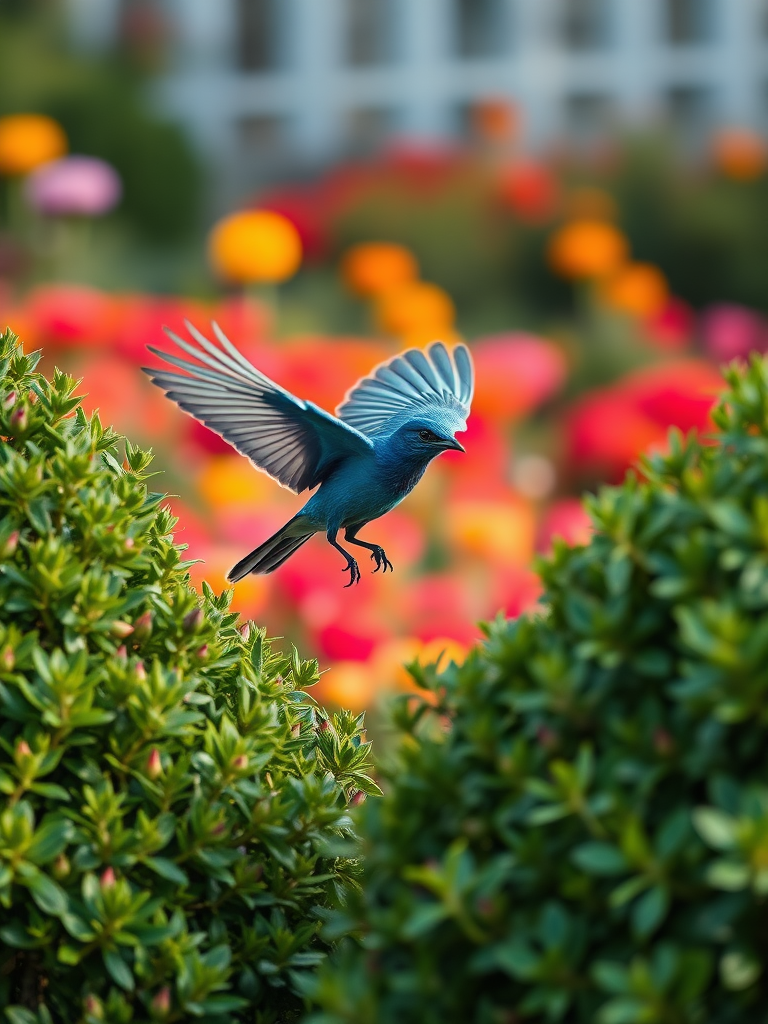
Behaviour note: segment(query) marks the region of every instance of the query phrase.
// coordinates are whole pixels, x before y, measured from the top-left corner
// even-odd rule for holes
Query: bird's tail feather
[[[230,570],[227,576],[228,582],[235,583],[250,573],[261,574],[271,573],[287,560],[292,554],[312,536],[314,531],[305,532],[295,517],[268,539],[249,553]]]

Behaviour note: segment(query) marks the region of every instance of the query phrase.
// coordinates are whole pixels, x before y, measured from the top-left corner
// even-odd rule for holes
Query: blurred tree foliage
[[[67,48],[68,27],[61,4],[45,0],[0,0],[0,65],[3,69],[3,84],[0,93],[0,114],[35,111],[48,114],[60,121],[69,136],[71,151],[101,157],[114,165],[122,176],[125,192],[119,213],[138,233],[152,243],[177,241],[197,227],[202,181],[201,171],[192,149],[179,128],[155,115],[147,98],[148,80],[128,53],[115,52],[99,55],[76,53]]]

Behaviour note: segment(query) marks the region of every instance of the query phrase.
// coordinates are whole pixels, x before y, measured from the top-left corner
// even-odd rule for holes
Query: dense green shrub
[[[490,625],[486,644],[461,666],[416,675],[435,703],[406,701],[396,714],[401,738],[383,797],[362,808],[366,853],[361,895],[351,916],[366,934],[360,947],[349,940],[334,969],[323,968],[317,994],[324,1024],[563,1021],[581,1024],[758,1024],[768,1018],[768,364],[755,360],[749,369],[727,373],[731,389],[714,414],[720,434],[712,444],[672,434],[669,454],[650,457],[621,487],[606,489],[590,502],[596,534],[586,547],[559,547],[543,568],[547,607],[540,615]]]
[[[323,957],[326,946],[318,934],[319,912],[343,894],[353,872],[347,804],[375,787],[365,774],[369,746],[361,741],[362,721],[342,713],[330,720],[302,690],[317,679],[317,664],[273,652],[262,632],[228,612],[229,594],[198,596],[190,586],[182,549],[173,544],[174,517],[145,483],[150,456],[121,440],[79,410],[74,381],[58,371],[52,384],[34,371],[36,356],[23,355],[10,331],[0,339],[0,1007],[11,1024],[170,1021],[289,1021],[301,1007],[299,984]]]

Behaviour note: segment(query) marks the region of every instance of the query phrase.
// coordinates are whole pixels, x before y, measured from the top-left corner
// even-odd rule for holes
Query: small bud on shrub
[[[0,654],[0,671],[11,672],[15,666],[15,653],[11,647],[5,647]]]
[[[53,863],[53,876],[59,881],[63,880],[70,874],[71,866],[67,857],[62,853],[57,856]]]
[[[119,639],[125,639],[133,633],[134,627],[130,624],[124,621],[117,620],[111,624],[110,631],[111,635]]]
[[[350,806],[358,806],[365,802],[366,798],[366,794],[361,790],[356,790],[349,800]]]
[[[182,622],[183,631],[187,634],[193,634],[199,631],[204,621],[204,617],[202,609],[198,607],[194,609],[185,615]]]
[[[148,639],[152,635],[153,621],[153,616],[151,611],[147,610],[138,617],[134,622],[134,639],[141,641]]]
[[[250,637],[251,625],[249,621],[245,621],[239,628],[239,631],[244,641],[247,643]]]
[[[84,1001],[84,1010],[86,1015],[91,1018],[97,1020],[104,1020],[104,1009],[101,1001],[96,995],[87,995]]]
[[[153,747],[148,758],[146,772],[150,779],[157,779],[163,772],[160,751],[156,748]]]
[[[6,395],[3,400],[3,409],[7,411],[13,408],[16,403],[17,399],[17,392],[14,390],[10,390]]]
[[[106,891],[114,887],[116,880],[115,872],[111,866],[108,866],[101,875],[100,880],[101,890]]]
[[[164,986],[156,994],[153,998],[150,1004],[150,1012],[155,1019],[161,1020],[165,1019],[170,1011],[171,1005],[171,993],[168,986]]]
[[[20,406],[13,410],[9,418],[9,426],[12,433],[16,436],[25,432],[28,425],[28,416],[25,406]]]
[[[8,536],[3,543],[0,544],[0,558],[5,559],[11,558],[15,553],[18,546],[20,535],[18,530],[13,530]]]
[[[17,744],[16,749],[16,755],[17,759],[25,758],[32,755],[32,751],[29,745],[25,740],[21,739]]]

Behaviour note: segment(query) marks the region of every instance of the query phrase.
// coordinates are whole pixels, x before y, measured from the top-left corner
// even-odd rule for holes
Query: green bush
[[[768,363],[727,373],[730,389],[714,414],[719,433],[712,444],[672,434],[669,454],[650,457],[621,487],[606,489],[589,502],[596,533],[588,546],[559,548],[542,568],[548,607],[539,615],[491,624],[485,644],[458,667],[415,674],[434,703],[405,701],[396,714],[400,737],[382,800],[370,801],[361,812],[366,852],[361,892],[347,921],[365,930],[362,945],[349,939],[334,968],[322,968],[315,994],[324,1012],[313,1019],[328,1024],[562,1021],[583,1024],[758,1024],[768,1018],[768,421]]]
[[[262,632],[228,611],[229,595],[191,589],[182,549],[173,543],[174,518],[145,484],[150,455],[125,444],[95,417],[87,420],[74,396],[75,382],[58,371],[52,384],[34,371],[37,357],[23,354],[9,331],[0,340],[0,1006],[10,1024],[168,1021],[263,1022],[291,1020],[301,1010],[300,985],[328,948],[318,933],[322,911],[342,896],[355,874],[347,803],[376,788],[365,774],[369,746],[361,741],[362,719],[340,714],[330,720],[302,690],[317,679],[317,664],[274,653]]]

